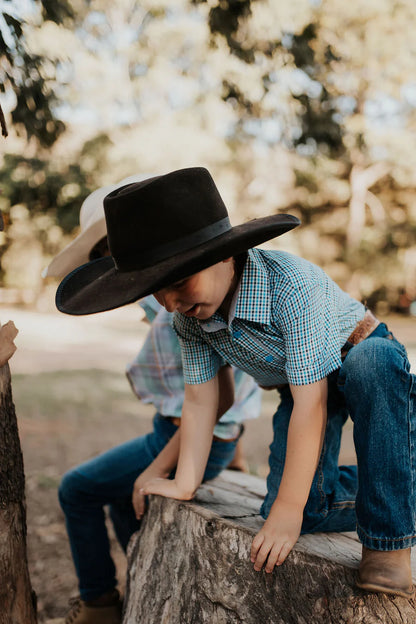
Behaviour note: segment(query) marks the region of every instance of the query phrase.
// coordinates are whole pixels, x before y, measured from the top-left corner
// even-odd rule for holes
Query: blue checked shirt
[[[180,344],[177,336],[172,326],[172,315],[159,305],[153,296],[142,299],[140,304],[151,324],[148,334],[142,348],[136,357],[127,367],[126,373],[135,394],[145,403],[152,403],[161,415],[166,416],[180,417],[184,398],[184,382]],[[261,391],[252,378],[239,370],[234,370],[235,388],[235,403],[222,417],[213,432],[216,436],[223,439],[234,438],[240,431],[240,424],[245,420],[258,417],[261,405]]]
[[[305,260],[285,252],[251,249],[232,303],[228,323],[217,312],[209,319],[204,321],[174,313],[174,327],[181,341],[184,377],[187,384],[198,384],[210,380],[226,361],[249,374],[262,386],[267,387],[288,383],[295,385],[310,384],[322,379],[341,365],[341,349],[359,321],[364,317],[365,307],[343,291],[317,266]]]

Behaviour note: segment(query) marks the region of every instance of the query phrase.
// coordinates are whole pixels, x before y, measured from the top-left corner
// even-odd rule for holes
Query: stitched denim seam
[[[318,490],[320,494],[320,504],[319,509],[314,510],[325,518],[329,510],[323,507],[326,500],[326,496],[324,490],[324,472],[322,468],[323,463],[323,459],[325,455],[326,447],[325,440],[324,440],[319,461],[317,469],[319,476],[317,486]]]
[[[354,508],[355,506],[355,500],[353,501],[344,501],[337,503],[335,503],[331,505],[331,509],[344,509]]]
[[[407,540],[416,538],[416,534],[409,535],[396,538],[382,537],[374,537],[370,535],[357,523],[358,524],[358,528],[363,535],[364,535],[371,540],[379,542],[401,542]]]

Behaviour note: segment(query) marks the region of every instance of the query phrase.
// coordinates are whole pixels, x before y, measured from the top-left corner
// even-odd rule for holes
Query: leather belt
[[[240,433],[236,436],[232,438],[226,439],[220,438],[217,436],[213,435],[213,440],[221,442],[232,442],[236,440],[240,436],[241,432],[241,426],[240,429]],[[181,423],[181,418],[179,417],[174,417],[166,416],[164,417],[177,427],[180,427]]]
[[[373,314],[370,310],[366,310],[365,314],[363,319],[357,323],[356,327],[348,338],[344,346],[341,351],[341,356],[344,357],[348,352],[351,347],[358,344],[367,338],[378,326],[380,322]]]

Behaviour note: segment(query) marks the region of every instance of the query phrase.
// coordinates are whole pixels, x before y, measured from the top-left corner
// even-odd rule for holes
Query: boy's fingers
[[[253,540],[251,547],[250,558],[251,558],[251,562],[254,563],[256,559],[257,554],[264,540],[264,536],[261,534],[257,534]]]
[[[16,347],[13,342],[14,338],[17,336],[18,332],[12,320],[7,322],[6,324],[0,327],[0,366],[3,366],[11,357],[15,353]]]
[[[290,543],[286,542],[282,545],[277,560],[276,565],[281,565],[285,560],[292,549],[292,545]]]
[[[13,321],[8,321],[7,323],[2,326],[0,331],[2,335],[3,335],[9,339],[12,340],[17,336],[18,332],[18,331]]]
[[[277,565],[277,562],[279,558],[279,553],[281,552],[280,547],[280,545],[276,546],[276,544],[271,550],[267,559],[267,562],[265,568],[266,573],[272,573],[275,565]]]
[[[132,497],[132,503],[135,513],[137,519],[141,519],[144,513],[145,509],[145,499],[144,495],[140,491],[140,489],[136,486],[134,486]]]
[[[143,503],[144,497],[136,492],[133,495],[133,507],[135,511],[136,519],[140,519],[142,516],[144,512]]]
[[[135,515],[137,519],[138,513],[137,498],[135,494],[135,492],[133,492],[132,499],[132,504],[135,514]]]
[[[256,571],[260,571],[267,558],[271,548],[271,544],[265,542],[264,541],[262,546],[258,552],[254,563],[254,568]]]

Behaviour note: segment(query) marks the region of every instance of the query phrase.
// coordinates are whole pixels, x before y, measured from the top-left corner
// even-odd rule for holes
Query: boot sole
[[[384,593],[392,595],[397,595],[409,599],[413,598],[415,594],[415,586],[412,586],[412,590],[396,589],[391,587],[375,584],[377,583],[362,583],[358,578],[356,581],[356,586],[363,590],[373,592],[377,592]]]

